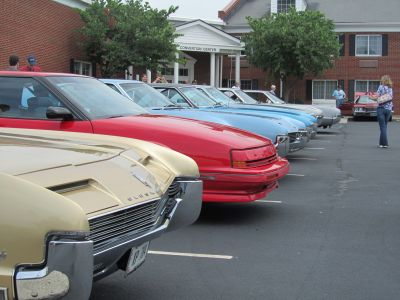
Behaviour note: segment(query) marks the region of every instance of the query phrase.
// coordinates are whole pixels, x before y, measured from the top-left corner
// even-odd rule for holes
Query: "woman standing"
[[[379,148],[387,148],[388,146],[387,129],[387,125],[391,117],[393,107],[393,103],[392,98],[393,100],[392,81],[388,75],[384,75],[381,79],[377,92],[378,105],[377,112],[377,118],[379,123],[380,129]],[[381,103],[379,100],[383,95],[387,95],[385,101]]]

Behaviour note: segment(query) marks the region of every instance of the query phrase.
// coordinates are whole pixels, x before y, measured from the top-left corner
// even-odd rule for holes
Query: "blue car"
[[[230,88],[220,88],[219,90],[223,92],[227,97],[219,97],[217,101],[221,102],[224,106],[228,105],[231,107],[236,107],[238,106],[248,110],[267,111],[276,114],[283,114],[301,121],[305,123],[311,133],[312,137],[316,135],[317,129],[320,124],[321,119],[316,116],[309,114],[297,109],[289,108],[283,108],[263,105],[259,105],[257,101],[248,95],[240,89]],[[206,88],[204,88],[203,91],[207,92]]]
[[[191,108],[184,103],[180,106],[176,105],[167,98],[148,85],[140,81],[128,80],[106,79],[100,79],[105,83],[116,91],[129,98],[139,105],[150,110],[155,114],[169,115],[212,122],[235,127],[255,133],[270,139],[275,143],[278,152],[280,156],[286,156],[290,151],[294,151],[303,148],[305,143],[297,127],[283,120],[266,118],[257,116],[250,116],[231,113],[205,111]],[[294,146],[291,148],[290,143],[291,139]]]

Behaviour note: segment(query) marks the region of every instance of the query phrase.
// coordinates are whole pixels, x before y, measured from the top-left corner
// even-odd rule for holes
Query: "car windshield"
[[[258,103],[255,99],[251,97],[241,90],[237,89],[236,91],[235,89],[235,94],[236,92],[238,96],[242,99],[245,104],[256,104]]]
[[[176,105],[170,101],[170,100],[153,88],[148,85],[144,83],[124,83],[120,84],[122,88],[134,102],[141,106],[141,107],[150,108],[171,107]]]
[[[234,101],[231,98],[226,95],[221,91],[214,87],[205,87],[203,88],[215,101],[225,105],[227,105],[232,101]]]
[[[372,103],[376,103],[375,101],[370,98],[368,97],[370,96],[364,95],[363,95],[359,97],[357,101],[358,104],[365,104]]]
[[[194,87],[185,87],[181,88],[181,90],[186,97],[194,104],[199,107],[206,107],[215,106],[217,103],[201,92],[196,88]]]
[[[269,98],[272,102],[272,103],[277,104],[285,104],[285,101],[282,100],[276,96],[271,93],[266,91],[265,93],[267,94]]]
[[[123,96],[96,79],[87,77],[59,76],[51,76],[46,79],[51,82],[66,98],[83,111],[92,119],[99,119],[133,115],[145,114],[149,113],[147,111],[132,101]]]

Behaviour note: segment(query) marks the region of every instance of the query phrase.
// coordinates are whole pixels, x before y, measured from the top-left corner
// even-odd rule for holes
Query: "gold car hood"
[[[0,128],[0,153],[2,160],[0,171],[11,175],[18,176],[35,184],[64,196],[78,204],[91,217],[111,211],[162,197],[166,193],[174,178],[181,177],[198,178],[199,174],[198,167],[192,159],[182,154],[158,145],[138,140],[117,137],[78,133],[20,129]]]
[[[126,149],[118,148],[108,149],[100,146],[80,143],[73,143],[69,140],[60,138],[55,140],[38,136],[35,137],[23,135],[9,134],[0,132],[0,154],[2,162],[0,166],[0,171],[13,175],[19,175],[38,171],[67,166],[80,165],[94,162],[109,159],[117,155]]]
[[[13,175],[18,175],[71,165],[80,165],[108,159],[117,155],[119,153],[111,152],[102,147],[85,144],[75,144],[70,141],[60,139],[56,141],[47,139],[42,137],[29,137],[22,135],[8,135],[0,132],[0,154],[1,158],[0,171]],[[117,149],[121,152],[125,149]]]

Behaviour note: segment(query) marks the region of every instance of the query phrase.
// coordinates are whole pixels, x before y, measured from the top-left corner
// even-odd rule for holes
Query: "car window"
[[[63,107],[62,102],[41,83],[32,78],[22,78],[0,77],[0,116],[3,117],[30,119],[47,119],[46,112],[49,106]]]
[[[193,87],[182,87],[180,89],[187,98],[198,107],[204,107],[215,106],[216,102],[206,95],[200,92],[197,88]]]
[[[207,87],[205,88],[204,88],[211,97],[216,101],[222,104],[228,104],[233,100],[230,98],[221,91],[214,87]],[[199,89],[202,90],[204,89]]]
[[[265,94],[261,93],[253,92],[245,92],[253,98],[260,102],[264,103],[268,103],[270,102],[268,98]]]
[[[45,78],[61,93],[70,101],[91,119],[97,119],[118,117],[125,116],[144,114],[148,113],[145,109],[139,106],[126,97],[112,90],[103,83],[96,79],[87,77],[73,76],[50,76]]]
[[[285,101],[284,101],[275,95],[274,95],[271,93],[267,91],[265,93],[267,94],[271,102],[275,104],[285,104]]]
[[[108,86],[120,94],[122,93],[118,90],[118,89],[114,84],[106,83],[107,87]]]
[[[237,89],[236,88],[235,92],[242,101],[247,104],[257,104],[257,101],[251,97],[241,90]]]
[[[375,103],[377,102],[373,100],[366,95],[365,96],[363,95],[359,97],[357,101],[358,104],[366,104],[371,103]]]
[[[156,108],[163,107],[174,106],[174,103],[167,98],[164,94],[159,92],[153,88],[146,84],[142,83],[121,83],[120,86],[128,95],[134,102],[143,107]]]
[[[165,94],[170,100],[172,102],[176,105],[184,107],[190,107],[190,106],[187,102],[176,90],[172,89],[166,89],[160,93]]]

